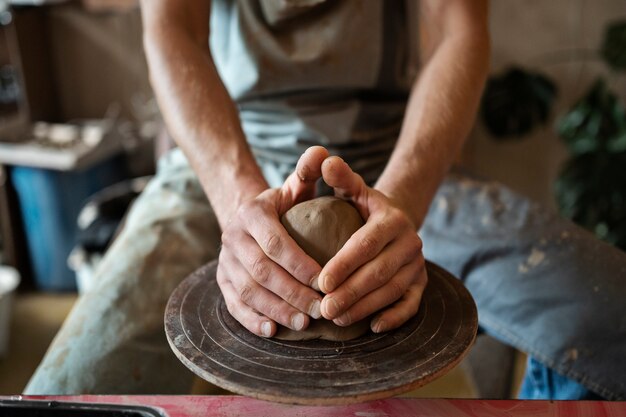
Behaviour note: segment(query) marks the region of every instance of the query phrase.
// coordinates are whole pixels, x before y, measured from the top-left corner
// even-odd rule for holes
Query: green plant
[[[556,94],[556,87],[552,81],[540,73],[534,72],[518,67],[510,67],[503,74],[491,77],[488,81],[482,98],[480,114],[485,125],[493,137],[498,140],[504,140],[512,138],[520,138],[534,129],[537,125],[546,123]]]
[[[598,79],[584,97],[564,116],[559,121],[557,127],[558,134],[564,141],[573,155],[578,155],[590,152],[604,154],[626,151],[626,112],[618,97],[607,88],[606,83],[603,79]]]
[[[587,94],[565,115],[559,121],[557,127],[558,133],[570,150],[571,156],[564,166],[555,183],[555,195],[561,213],[575,222],[592,231],[600,238],[626,251],[626,109],[617,96],[609,90],[604,80],[598,79]],[[601,55],[607,65],[614,71],[626,71],[626,21],[622,20],[611,24],[606,28],[601,48]]]
[[[596,154],[589,153],[574,157],[567,162],[555,184],[555,192],[558,204],[562,214],[576,223],[595,233],[597,237],[626,251],[626,177],[623,172],[626,165],[626,154],[622,153],[609,156],[601,157]]]

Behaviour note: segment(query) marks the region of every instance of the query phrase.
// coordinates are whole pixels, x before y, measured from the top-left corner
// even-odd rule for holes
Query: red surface
[[[170,417],[189,417],[193,416],[214,417],[248,416],[253,417],[306,417],[310,416],[323,417],[402,417],[406,416],[451,417],[579,417],[585,416],[604,417],[626,417],[626,402],[569,401],[463,400],[433,399],[410,399],[396,398],[346,406],[315,407],[311,406],[292,406],[267,402],[239,396],[86,396],[26,396],[21,398],[31,400],[49,400],[75,402],[107,403],[150,406],[162,408]]]

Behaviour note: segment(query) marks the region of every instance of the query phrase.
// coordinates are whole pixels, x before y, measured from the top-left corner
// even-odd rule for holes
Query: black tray
[[[81,403],[57,401],[21,400],[0,400],[0,416],[5,417],[168,417],[164,411],[151,407],[144,406],[122,405],[90,403]]]

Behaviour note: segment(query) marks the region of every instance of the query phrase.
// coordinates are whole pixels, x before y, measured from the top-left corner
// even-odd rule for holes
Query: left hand
[[[341,326],[346,326],[381,310],[372,320],[370,327],[376,333],[387,331],[398,327],[418,312],[422,294],[427,282],[427,276],[421,241],[409,216],[381,192],[367,186],[361,177],[352,171],[348,164],[338,157],[329,157],[322,163],[322,173],[324,181],[335,190],[336,196],[352,202],[366,222],[346,243],[340,251],[325,265],[320,274],[318,283],[320,290],[326,294],[321,303],[321,311],[323,316]]]

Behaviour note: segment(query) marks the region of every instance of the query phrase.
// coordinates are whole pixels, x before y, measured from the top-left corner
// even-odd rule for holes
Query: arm
[[[412,89],[398,143],[386,168],[375,187],[410,214],[412,222],[419,228],[422,223],[435,192],[459,151],[473,123],[489,68],[488,4],[486,0],[456,0],[452,1],[422,0],[420,4],[420,27],[423,33],[421,55],[424,66]]]
[[[374,317],[371,326],[374,331],[384,331],[399,326],[417,311],[427,279],[419,238],[416,233],[423,221],[436,190],[460,148],[473,122],[489,67],[489,38],[487,26],[487,0],[421,0],[420,15],[422,70],[412,89],[398,142],[384,171],[374,188],[370,188],[340,159],[330,157],[322,166],[325,181],[335,188],[337,194],[353,201],[368,221],[324,268],[319,278],[319,286],[327,294],[322,303],[322,314],[342,326],[363,318],[382,308],[390,306]]]
[[[277,322],[298,331],[308,325],[309,315],[319,318],[321,297],[308,286],[312,278],[319,273],[320,267],[297,246],[280,224],[279,217],[296,203],[313,195],[315,180],[321,175],[320,166],[327,153],[323,149],[315,148],[304,154],[296,170],[280,189],[269,189],[245,140],[235,106],[218,75],[208,47],[210,8],[210,1],[184,0],[143,0],[141,5],[144,30],[144,44],[150,70],[151,83],[170,133],[186,155],[198,176],[215,212],[223,232],[217,279],[231,314],[249,330],[259,335],[270,336],[275,332]]]
[[[141,5],[144,30],[144,44],[150,71],[150,77],[160,108],[171,135],[187,156],[215,210],[219,223],[223,227],[242,203],[256,196],[268,187],[246,143],[240,124],[236,108],[217,73],[208,46],[209,33],[210,1],[188,1],[144,0]]]

